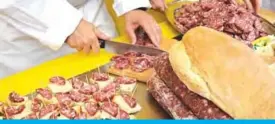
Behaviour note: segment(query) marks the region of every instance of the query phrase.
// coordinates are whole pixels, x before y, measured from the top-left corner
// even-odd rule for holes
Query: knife
[[[123,54],[128,51],[133,51],[149,55],[154,56],[156,56],[164,52],[165,52],[165,51],[155,48],[148,47],[135,45],[131,44],[117,42],[113,41],[105,40],[100,40],[101,48],[105,48],[106,51],[117,54]]]

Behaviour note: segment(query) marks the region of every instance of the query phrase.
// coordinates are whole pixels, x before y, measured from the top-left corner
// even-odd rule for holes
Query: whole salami
[[[149,90],[150,93],[153,97],[169,115],[175,119],[196,119],[197,117],[181,102],[177,97],[164,83],[164,82],[158,78],[156,74],[155,76],[151,77],[147,83]]]
[[[177,95],[184,104],[190,108],[190,109],[198,118],[203,119],[233,119],[213,103],[212,102],[208,100],[189,90],[184,84],[177,76],[173,70],[170,64],[169,60],[168,53],[164,53],[159,56],[158,57],[155,62],[154,67],[157,73],[161,80],[163,80],[166,85]]]

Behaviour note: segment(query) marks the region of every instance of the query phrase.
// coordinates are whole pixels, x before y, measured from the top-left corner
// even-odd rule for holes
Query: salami
[[[41,110],[42,105],[42,101],[36,98],[34,98],[32,102],[31,109],[33,112],[39,112],[40,108]]]
[[[74,119],[77,115],[77,113],[73,108],[69,107],[62,107],[60,110],[60,114],[61,114],[70,119]]]
[[[113,117],[116,117],[118,113],[118,110],[119,108],[117,104],[113,102],[108,102],[110,101],[106,102],[103,102],[102,107],[101,105],[101,109],[109,114]]]
[[[85,95],[78,92],[78,91],[75,90],[70,92],[70,96],[71,100],[73,100],[75,102],[85,102],[89,100],[89,97]]]
[[[118,87],[119,86],[115,83],[111,83],[109,84],[101,90],[104,92],[107,92],[111,90],[116,90]]]
[[[14,103],[20,103],[25,101],[24,97],[22,97],[18,94],[15,92],[11,92],[9,95],[9,100]]]
[[[48,100],[52,99],[53,96],[52,95],[51,91],[48,89],[44,88],[40,88],[35,91],[39,94],[44,98],[48,99]]]
[[[124,100],[130,107],[134,108],[137,104],[137,103],[136,99],[127,94],[123,94],[121,95]]]
[[[107,73],[93,72],[91,76],[91,78],[95,81],[107,81],[109,79],[109,75]]]
[[[73,80],[72,78],[70,82],[72,83],[72,87],[75,89],[80,89],[84,86],[84,82],[80,80],[77,78],[73,78]]]
[[[191,91],[185,86],[183,82],[182,83],[173,70],[170,64],[168,56],[168,53],[163,53],[163,54],[159,56],[155,62],[154,66],[156,71],[158,75],[166,84],[180,99],[185,105],[189,107],[192,112],[199,118],[204,119],[232,119],[231,117],[216,106],[215,104],[208,100]]]
[[[122,77],[116,77],[114,81],[114,83],[119,84],[133,84],[137,82],[137,80],[136,79],[123,76],[124,77],[120,76]]]
[[[152,63],[151,62],[148,58],[142,57],[137,57],[136,59],[135,57],[132,63],[132,68],[131,69],[136,72],[142,72],[152,67]]]
[[[123,69],[127,69],[130,65],[131,62],[129,58],[128,57],[120,56],[115,56],[110,60],[114,62],[113,68],[114,66],[114,68],[122,70]]]
[[[99,91],[93,94],[93,96],[95,100],[100,102],[107,101],[111,99],[115,96],[116,92],[117,91],[113,89],[108,91],[107,92]]]
[[[89,85],[87,85],[82,87],[79,91],[81,93],[87,95],[91,95],[95,92],[99,90],[99,87],[97,83]]]
[[[161,106],[169,115],[175,119],[195,119],[197,118],[177,97],[164,83],[163,81],[158,78],[160,77],[154,76],[152,78],[151,77],[147,83],[149,91],[149,92],[153,97]]]
[[[9,106],[3,109],[6,109],[4,110],[4,114],[5,118],[7,118],[8,119],[13,117],[14,116],[23,112],[25,108],[25,105],[22,105],[18,106]]]
[[[129,52],[125,52],[123,55],[123,56],[132,58],[133,57],[141,57],[142,54],[138,52],[132,51],[127,51]]]
[[[126,120],[130,119],[130,117],[128,113],[123,110],[119,109],[118,113],[116,117],[116,119]]]
[[[72,103],[72,99],[70,97],[70,93],[56,93],[56,97],[60,105],[65,106],[70,106]]]
[[[98,112],[99,108],[97,103],[91,102],[89,102],[85,104],[85,108],[87,112],[90,116],[93,116]]]
[[[30,114],[26,117],[23,119],[32,120],[38,119],[37,114],[34,112]]]
[[[54,112],[50,115],[50,119],[53,120],[57,119],[59,115],[59,112],[56,111]]]
[[[66,83],[66,81],[64,77],[58,76],[54,76],[56,77],[53,77],[49,79],[50,83],[58,85],[65,85]]]
[[[39,114],[39,118],[42,118],[48,114],[49,114],[57,110],[58,106],[55,104],[50,104],[48,105],[47,105],[41,108]]]

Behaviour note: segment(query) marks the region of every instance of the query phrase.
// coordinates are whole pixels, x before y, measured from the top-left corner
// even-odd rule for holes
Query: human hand
[[[125,14],[126,31],[131,39],[133,44],[135,44],[137,39],[135,33],[135,31],[140,25],[148,35],[152,42],[155,46],[159,47],[159,45],[161,38],[161,34],[162,36],[161,30],[159,26],[153,17],[147,13],[141,10],[134,10]]]
[[[166,6],[165,0],[150,0],[151,5],[153,9],[158,9],[162,11],[166,11],[164,10],[167,9],[167,4]]]
[[[70,47],[75,48],[79,51],[84,51],[85,53],[89,53],[91,50],[96,53],[99,52],[100,46],[98,38],[99,40],[99,38],[104,40],[108,40],[109,38],[95,27],[94,25],[83,19],[82,19],[75,31],[67,38],[66,42]]]
[[[258,13],[261,5],[261,0],[244,0],[249,9],[250,9],[256,12],[257,13]]]

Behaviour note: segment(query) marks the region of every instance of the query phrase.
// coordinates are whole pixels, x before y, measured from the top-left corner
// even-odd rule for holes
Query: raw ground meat
[[[177,96],[186,106],[188,106],[195,116],[201,119],[232,119],[230,116],[223,111],[217,106],[215,104],[208,100],[189,90],[184,84],[177,76],[173,70],[172,66],[170,64],[169,60],[168,53],[162,53],[156,60],[154,66],[155,69],[157,74],[160,78]]]
[[[157,75],[149,79],[149,80],[147,83],[149,90],[150,93],[153,97],[161,106],[169,115],[175,119],[196,119],[197,117],[184,105],[170,89],[165,85],[163,81],[158,78]]]
[[[184,5],[175,12],[175,17],[176,21],[175,23],[179,31],[184,34],[190,29],[199,26],[205,26],[219,31],[224,32],[237,39],[243,41],[249,46],[251,46],[251,42],[260,37],[267,35],[267,34],[264,30],[259,18],[255,16],[253,12],[249,11],[245,5],[237,5],[235,0],[201,0],[198,2],[187,5]]]

